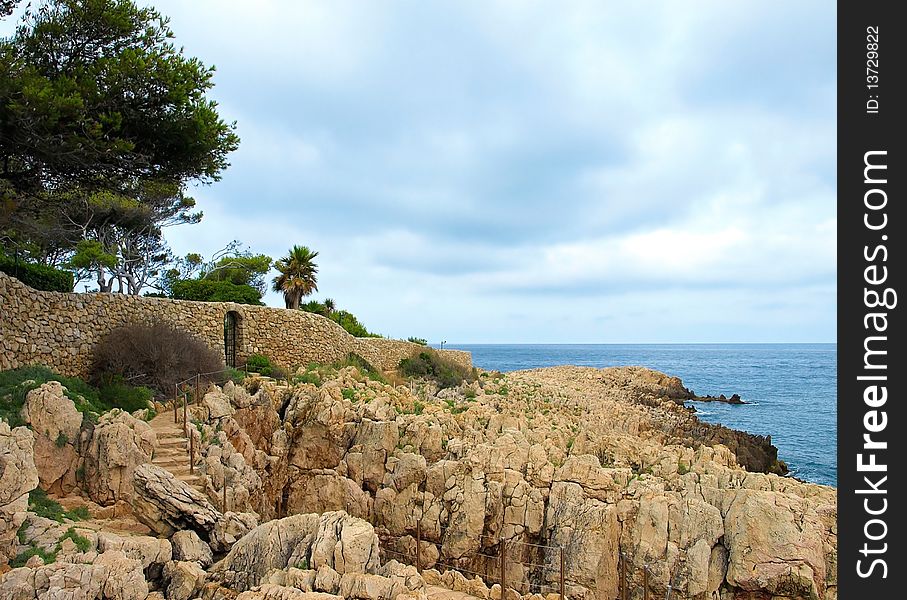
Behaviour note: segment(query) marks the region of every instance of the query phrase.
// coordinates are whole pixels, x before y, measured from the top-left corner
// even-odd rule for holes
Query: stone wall
[[[251,354],[262,354],[287,367],[303,366],[311,362],[330,363],[344,358],[353,351],[378,368],[389,370],[396,367],[398,350],[389,350],[402,342],[353,337],[331,320],[311,313],[276,308],[228,303],[198,302],[98,293],[84,294],[37,291],[0,272],[0,371],[30,364],[41,364],[67,375],[85,377],[90,369],[94,345],[113,329],[127,324],[165,321],[195,335],[220,352],[224,352],[224,321],[227,313],[234,312],[238,322],[236,352],[238,366]],[[451,356],[460,361],[464,360],[461,352],[450,352]]]

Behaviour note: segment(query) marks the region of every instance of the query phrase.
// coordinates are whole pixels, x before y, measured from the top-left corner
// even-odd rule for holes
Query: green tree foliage
[[[170,257],[161,230],[170,225],[196,222],[202,217],[184,191],[189,182],[211,183],[228,166],[227,155],[239,145],[234,126],[223,121],[206,93],[212,88],[213,69],[175,47],[168,21],[152,8],[139,8],[130,0],[53,0],[28,9],[14,35],[0,42],[0,139],[0,242],[28,253],[37,262],[59,266],[71,259],[80,276],[90,271],[101,289],[137,293],[160,273]],[[84,239],[98,244],[76,248]]]
[[[0,253],[0,271],[17,278],[28,286],[38,290],[62,292],[73,292],[74,278],[71,272],[57,269],[44,265],[27,263],[23,260],[18,260]]]
[[[382,337],[380,334],[372,333],[349,311],[337,309],[334,300],[329,298],[322,302],[314,300],[304,303],[299,306],[300,310],[325,316],[339,325],[344,328],[347,332],[356,337]]]
[[[243,304],[261,305],[261,294],[259,290],[249,285],[238,285],[230,281],[216,281],[205,279],[192,279],[188,280],[176,280],[170,284],[171,297],[175,299],[215,302],[233,302]]]
[[[286,308],[298,309],[302,298],[317,290],[317,274],[318,268],[314,260],[318,256],[318,252],[314,252],[305,246],[294,245],[286,256],[276,261],[273,266],[281,273],[273,279],[273,290],[284,294]]]

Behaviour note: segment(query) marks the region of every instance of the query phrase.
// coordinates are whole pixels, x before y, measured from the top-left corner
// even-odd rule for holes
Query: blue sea
[[[600,367],[635,365],[649,367],[681,378],[685,386],[701,396],[738,393],[747,404],[693,403],[701,420],[771,437],[773,442],[779,449],[779,457],[787,463],[793,475],[801,479],[829,485],[837,485],[836,344],[787,344],[593,345],[464,345],[446,344],[446,348],[467,350],[472,353],[474,366],[490,370],[509,371],[559,365],[572,365]]]

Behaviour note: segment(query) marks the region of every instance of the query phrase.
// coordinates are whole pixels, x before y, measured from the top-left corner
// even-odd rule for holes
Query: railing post
[[[501,600],[506,600],[506,540],[502,539],[501,542],[500,558],[501,562],[500,568],[501,568],[500,578],[501,586]]]
[[[190,474],[194,474],[194,437],[190,431],[189,436],[189,462]]]
[[[178,396],[179,398],[178,389],[178,384],[174,384],[173,410],[174,424],[178,423]]]
[[[188,392],[183,393],[183,426],[184,436],[188,436],[188,427],[187,423],[188,421],[187,414]]]
[[[620,552],[620,592],[621,600],[627,600],[627,593],[626,570],[626,558],[624,554]]]
[[[415,559],[417,571],[420,575],[422,571],[421,560],[421,517],[417,520],[416,531],[416,542]]]
[[[565,600],[565,562],[564,549],[562,545],[560,548],[560,586],[559,584],[560,591],[560,600]]]
[[[222,512],[225,513],[228,511],[227,500],[227,476],[226,465],[224,465],[224,478],[222,494],[223,495],[222,502]]]
[[[647,564],[643,567],[643,582],[644,600],[649,600],[648,574],[649,568]]]
[[[197,374],[196,377],[194,402],[199,404],[200,400],[200,374]]]

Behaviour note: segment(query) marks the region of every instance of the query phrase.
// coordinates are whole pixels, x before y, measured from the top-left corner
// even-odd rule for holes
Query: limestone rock
[[[107,532],[99,532],[98,537],[98,551],[103,553],[109,551],[120,551],[128,558],[140,561],[143,569],[148,569],[154,565],[161,568],[172,559],[172,546],[169,540],[140,535],[128,536],[122,536]]]
[[[374,572],[378,562],[377,538],[371,525],[341,512],[334,513],[297,515],[267,522],[255,528],[235,544],[225,558],[213,566],[211,572],[215,579],[225,585],[239,591],[245,591],[261,584],[265,576],[273,570],[281,570],[300,565],[310,566],[315,569],[327,567],[339,572]]]
[[[39,478],[34,461],[34,433],[25,427],[18,427],[11,430],[6,421],[0,421],[0,562],[4,562],[13,556],[17,530],[26,518],[25,512],[28,507],[28,492],[38,486]]]
[[[65,395],[63,386],[59,382],[51,381],[28,392],[21,414],[24,421],[29,424],[36,435],[35,448],[35,461],[39,475],[41,487],[46,490],[56,489],[67,493],[76,487],[75,474],[79,458],[74,445],[78,442],[82,421],[82,414],[77,410],[73,401]]]
[[[164,580],[167,581],[166,591],[167,597],[171,600],[189,600],[196,597],[197,593],[205,582],[206,574],[196,562],[180,561],[171,561],[165,565],[163,573]]]
[[[62,599],[73,600],[145,600],[149,592],[140,561],[128,558],[122,552],[111,551],[100,554],[90,563],[56,562],[34,568],[24,567],[12,570],[0,579],[0,598],[50,600]]]
[[[150,462],[157,445],[156,434],[147,423],[119,410],[114,410],[102,415],[94,430],[84,458],[85,475],[84,480],[87,492],[93,501],[105,506],[124,500],[128,501],[134,494],[133,475],[138,466]]]
[[[175,478],[170,472],[151,464],[141,464],[134,472],[134,482],[135,494],[131,500],[136,518],[159,535],[168,536],[182,529],[191,529],[207,539],[221,515],[206,498],[185,483]]]
[[[220,516],[214,526],[210,538],[210,544],[212,549],[219,552],[228,552],[236,542],[259,525],[258,516],[254,513],[245,513],[227,512]]]
[[[176,532],[171,539],[173,550],[173,559],[177,561],[197,562],[203,569],[209,567],[213,562],[213,556],[212,551],[208,544],[201,539],[195,531],[191,530],[182,530]]]
[[[325,513],[321,517],[312,547],[310,564],[316,569],[322,566],[328,566],[341,575],[348,573],[373,573],[377,570],[379,558],[378,539],[371,524],[366,521],[351,516],[341,511]]]

